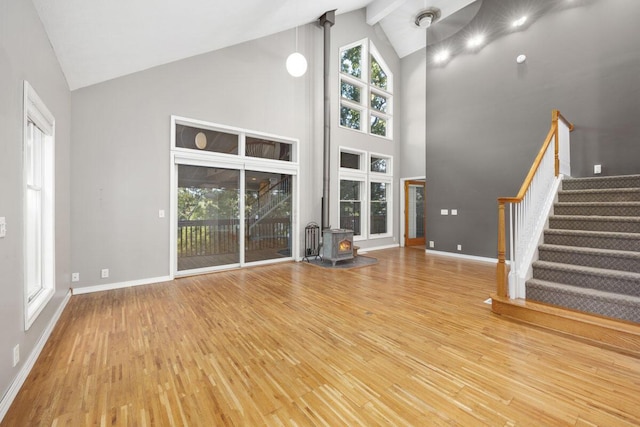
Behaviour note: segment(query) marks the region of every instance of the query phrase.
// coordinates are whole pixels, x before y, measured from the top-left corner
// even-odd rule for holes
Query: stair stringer
[[[518,267],[511,269],[508,277],[509,281],[509,295],[513,298],[519,298],[526,299],[526,282],[533,277],[533,263],[539,259],[538,248],[543,242],[544,231],[548,226],[549,217],[553,214],[553,207],[557,200],[559,191],[563,180],[565,176],[561,174],[554,179],[553,185],[548,193],[539,216],[535,224],[530,241],[523,256],[518,263]]]

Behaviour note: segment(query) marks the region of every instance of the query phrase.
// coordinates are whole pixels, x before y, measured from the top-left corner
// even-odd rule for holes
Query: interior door
[[[405,246],[426,246],[426,186],[424,181],[410,180],[405,182],[405,242]]]

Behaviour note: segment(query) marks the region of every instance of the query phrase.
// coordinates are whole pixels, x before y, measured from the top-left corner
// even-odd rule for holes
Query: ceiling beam
[[[367,6],[366,11],[366,18],[367,24],[372,25],[377,23],[399,7],[407,0],[376,0]]]

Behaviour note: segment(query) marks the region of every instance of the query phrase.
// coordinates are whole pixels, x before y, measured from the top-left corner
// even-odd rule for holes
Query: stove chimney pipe
[[[330,29],[335,23],[335,10],[325,12],[319,19],[319,24],[324,28],[324,71],[323,75],[324,79],[324,135],[323,139],[324,143],[323,168],[323,185],[322,208],[322,230],[330,228],[329,221],[330,209],[329,211],[330,171],[330,130],[331,126],[330,115],[330,110],[331,106],[330,99],[330,64],[331,56]]]

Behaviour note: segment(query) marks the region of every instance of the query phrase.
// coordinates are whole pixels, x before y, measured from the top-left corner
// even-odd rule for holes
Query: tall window
[[[344,148],[340,150],[340,208],[339,215],[341,228],[354,230],[354,238],[361,240],[370,238],[387,237],[391,236],[391,220],[392,182],[391,157]]]
[[[392,139],[391,131],[392,109],[392,75],[384,61],[372,42],[366,39],[341,48],[340,51],[340,126],[346,128]]]
[[[25,299],[25,329],[29,328],[53,295],[55,286],[54,202],[54,147],[55,119],[26,80],[24,86],[24,193],[24,277]]]
[[[350,180],[346,179],[340,181],[340,228],[353,230],[355,236],[361,236],[362,201],[362,186],[363,182],[356,180]]]

